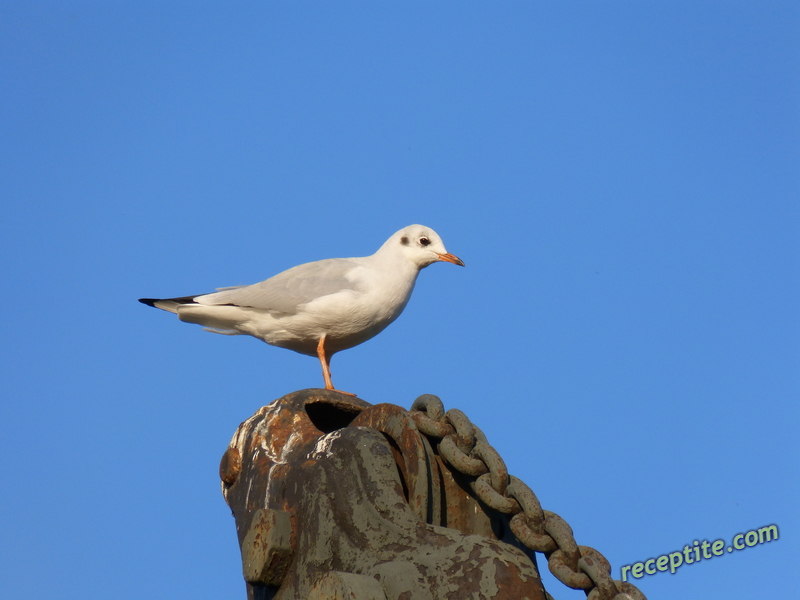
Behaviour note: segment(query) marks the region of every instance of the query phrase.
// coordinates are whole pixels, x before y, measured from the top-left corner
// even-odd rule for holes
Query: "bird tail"
[[[177,314],[181,321],[205,326],[204,330],[213,333],[225,335],[239,335],[243,333],[234,328],[234,325],[242,321],[242,308],[230,305],[210,306],[202,305],[194,300],[199,296],[188,296],[179,298],[163,299],[141,298],[138,302],[163,310]]]
[[[183,304],[193,304],[195,296],[167,299],[140,298],[138,301],[149,306],[157,308],[177,314],[177,307]]]

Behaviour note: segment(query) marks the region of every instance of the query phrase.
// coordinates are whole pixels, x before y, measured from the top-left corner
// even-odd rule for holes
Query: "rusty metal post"
[[[388,404],[372,405],[357,398],[329,390],[311,389],[292,393],[260,409],[239,427],[220,463],[223,495],[235,518],[248,596],[252,600],[545,600],[551,597],[542,588],[535,553],[545,552],[552,572],[569,586],[584,589],[590,597],[605,600],[646,600],[635,587],[610,580],[610,566],[596,550],[575,544],[570,527],[556,514],[542,510],[533,492],[520,481],[508,475],[503,462],[480,431],[460,411],[444,411],[436,396],[419,397],[410,411]]]

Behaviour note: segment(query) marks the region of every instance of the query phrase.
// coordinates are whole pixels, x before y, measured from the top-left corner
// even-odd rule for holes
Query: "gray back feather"
[[[229,304],[246,307],[250,307],[288,315],[296,314],[300,306],[320,297],[356,287],[345,275],[358,265],[352,259],[327,259],[297,266],[259,283],[251,285],[225,289],[218,292],[196,297],[195,302],[205,305],[222,305]]]

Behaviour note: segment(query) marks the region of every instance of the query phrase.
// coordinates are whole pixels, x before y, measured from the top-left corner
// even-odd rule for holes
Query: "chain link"
[[[569,524],[557,514],[543,509],[534,492],[522,481],[508,473],[505,463],[497,452],[488,442],[482,431],[474,425],[461,410],[451,409],[445,412],[443,404],[437,396],[427,394],[415,399],[410,413],[420,432],[429,437],[443,459],[458,472],[475,478],[470,487],[479,500],[492,509],[511,516],[510,527],[517,539],[527,547],[546,556],[549,570],[560,581],[570,588],[585,590],[588,600],[646,600],[645,596],[631,583],[612,580],[610,563],[600,552],[587,546],[578,546]]]
[[[521,508],[517,501],[501,494],[496,491],[491,484],[491,473],[485,473],[469,484],[471,488],[482,502],[492,508],[506,514],[515,514],[520,512]]]
[[[410,413],[420,431],[428,437],[443,438],[455,432],[454,429],[444,419],[444,409],[443,404],[439,398],[430,394],[426,394],[417,398],[412,405]]]
[[[590,578],[599,592],[601,598],[611,600],[619,594],[619,590],[610,575],[611,567],[604,557],[595,550],[589,548],[590,552],[583,553],[578,563],[579,568]]]
[[[489,468],[490,482],[493,490],[499,494],[506,494],[509,481],[509,476],[508,471],[504,462],[497,451],[493,447],[489,445],[486,437],[480,429],[475,426],[475,434],[476,442],[471,454],[481,460]],[[519,512],[519,508],[513,512]]]
[[[643,593],[632,584],[628,582],[623,582],[618,580],[614,580],[614,583],[619,591],[616,595],[608,599],[603,597],[599,588],[595,587],[587,596],[587,600],[647,600]]]
[[[455,434],[451,434],[446,437],[439,443],[438,448],[440,454],[446,461],[460,472],[475,477],[480,476],[488,472],[488,468],[485,463],[479,459],[472,458],[459,447],[455,439]]]

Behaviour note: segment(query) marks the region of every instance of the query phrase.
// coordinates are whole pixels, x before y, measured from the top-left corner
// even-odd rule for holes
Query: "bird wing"
[[[300,306],[321,297],[347,290],[356,290],[356,285],[346,275],[359,265],[351,259],[327,259],[294,267],[257,284],[226,289],[213,293],[195,297],[194,302],[205,305],[232,305],[267,310],[271,312],[292,315],[297,313]]]

